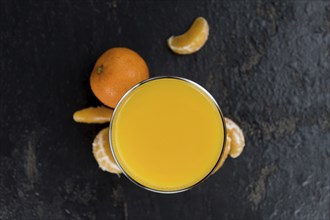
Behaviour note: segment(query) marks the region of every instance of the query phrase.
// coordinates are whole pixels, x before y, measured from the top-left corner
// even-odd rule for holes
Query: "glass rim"
[[[134,86],[125,93],[120,100],[116,106],[114,110],[110,121],[109,130],[109,137],[110,149],[114,159],[118,167],[125,176],[132,182],[136,185],[146,190],[153,192],[165,194],[171,194],[183,192],[188,190],[204,182],[207,178],[211,176],[213,172],[219,163],[223,155],[226,142],[226,127],[224,117],[222,112],[217,102],[214,98],[204,87],[193,81],[182,77],[174,76],[156,76],[158,77],[153,77],[142,81]],[[223,127],[224,135],[224,139],[222,149],[219,157],[215,165],[208,174],[204,176],[201,180],[190,186],[182,189],[174,190],[160,190],[151,188],[143,185],[127,174],[121,166],[116,157],[113,147],[112,138],[111,139],[112,133],[113,119],[118,111],[119,107],[125,98],[133,91],[144,84],[156,80],[160,79],[172,79],[181,80],[189,83],[195,86],[207,95],[211,100],[217,108],[221,118]]]

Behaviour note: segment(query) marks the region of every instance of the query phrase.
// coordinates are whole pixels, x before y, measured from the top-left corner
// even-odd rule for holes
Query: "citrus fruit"
[[[119,48],[113,48],[108,50],[101,55],[97,61],[94,67],[90,77],[90,85],[93,92],[98,99],[104,104],[110,107],[115,108],[117,104],[123,95],[131,88],[138,83],[148,78],[149,76],[149,70],[146,63],[141,56],[132,50],[131,49],[118,47]]]
[[[212,174],[213,174],[217,171],[222,167],[224,163],[227,158],[230,151],[231,145],[231,138],[227,136],[226,138],[226,142],[224,150],[220,160],[217,165],[215,169],[213,170]]]
[[[226,131],[226,142],[225,146],[224,151],[219,162],[216,167],[213,171],[212,174],[213,174],[217,171],[222,167],[225,161],[229,154],[232,158],[235,158],[239,156],[242,152],[244,148],[245,144],[245,140],[244,135],[242,131],[238,125],[230,119],[225,117]]]
[[[104,128],[97,134],[93,142],[93,154],[100,168],[104,171],[105,171],[116,174],[120,174],[122,172],[121,171],[118,167],[114,159],[110,149],[109,138],[109,128]]]
[[[201,49],[202,47],[206,42],[208,38],[209,32],[209,26],[207,20],[202,17],[197,17],[189,29],[184,34],[177,36],[171,36],[168,40],[168,45],[170,49],[174,52],[178,54],[190,54],[195,52]]]
[[[235,158],[239,156],[242,152],[244,148],[245,144],[245,140],[244,135],[240,127],[234,122],[230,119],[229,118],[225,118],[226,129],[227,137],[230,137],[231,139],[231,146],[229,154],[232,158]]]
[[[102,106],[98,106],[100,107],[91,107],[76,111],[73,116],[73,118],[75,122],[86,123],[104,123],[109,122],[112,116],[113,110],[109,108]]]

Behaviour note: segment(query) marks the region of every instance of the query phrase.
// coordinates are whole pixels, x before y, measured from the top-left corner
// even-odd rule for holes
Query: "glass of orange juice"
[[[215,100],[203,87],[192,81],[183,78],[166,76],[151,78],[140,83],[128,91],[121,99],[114,111],[110,126],[109,133],[111,150],[118,166],[127,177],[136,184],[148,190],[161,193],[173,193],[185,191],[205,180],[212,172],[220,160],[225,144],[225,125],[221,111]]]

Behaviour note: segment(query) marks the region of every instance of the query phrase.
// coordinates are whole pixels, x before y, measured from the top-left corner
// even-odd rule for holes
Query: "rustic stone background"
[[[0,5],[0,219],[287,219],[326,220],[330,218],[330,177],[328,171],[330,167],[330,2],[326,0],[306,0],[268,1],[264,0],[226,1],[176,1],[172,0],[136,1],[113,0],[109,1],[19,1],[1,0]],[[89,89],[89,75],[96,59],[104,50],[116,46],[124,46],[134,49],[144,57],[150,68],[152,76],[175,75],[191,79],[206,87],[218,101],[225,115],[235,120],[242,126],[246,136],[246,149],[242,156],[235,160],[229,159],[221,170],[201,185],[187,192],[173,195],[160,195],[140,189],[123,177],[119,178],[99,170],[91,152],[91,143],[98,131],[107,125],[89,125],[77,124],[72,121],[72,114],[76,109],[99,104]],[[210,23],[210,37],[204,48],[198,53],[187,56],[174,55],[166,46],[166,40],[170,35],[182,33],[197,16],[204,16]]]

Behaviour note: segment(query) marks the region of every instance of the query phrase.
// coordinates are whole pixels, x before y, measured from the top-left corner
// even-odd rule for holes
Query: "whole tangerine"
[[[134,51],[130,49],[121,47],[112,48],[103,53],[98,59],[96,63],[90,76],[90,85],[93,92],[96,97],[104,104],[110,107],[115,108],[118,103],[123,95],[131,88],[138,83],[148,78],[149,76],[149,70],[147,65],[143,58],[138,54]]]

